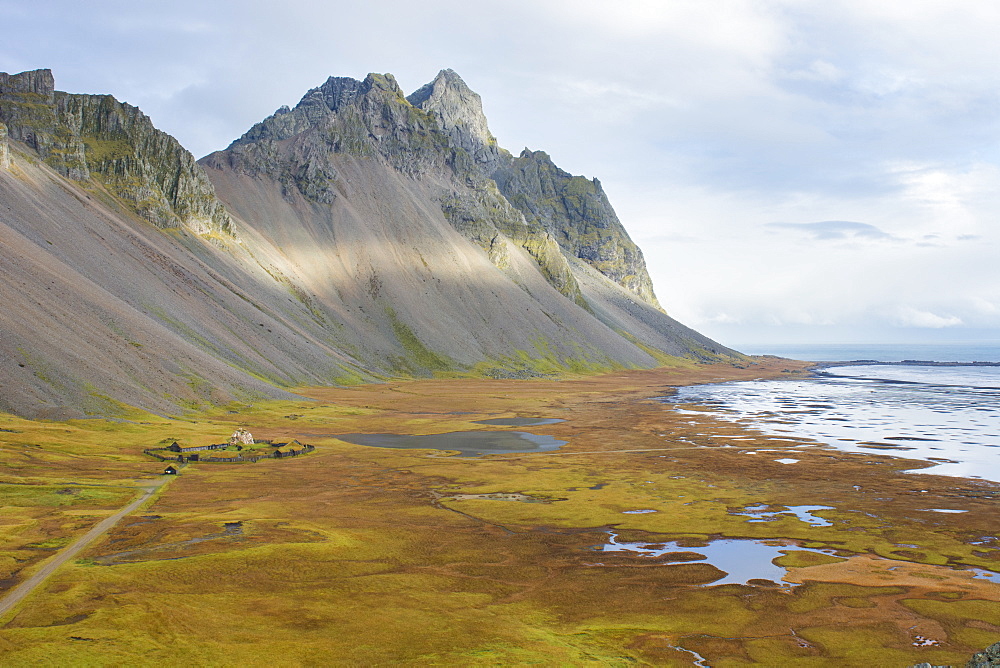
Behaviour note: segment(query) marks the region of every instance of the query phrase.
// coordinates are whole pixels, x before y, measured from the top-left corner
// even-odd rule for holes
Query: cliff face
[[[433,81],[407,97],[408,101],[433,116],[453,147],[470,156],[472,165],[462,165],[477,176],[477,181],[486,181],[523,216],[523,228],[532,232],[539,239],[552,240],[571,257],[580,258],[617,283],[653,305],[659,306],[640,250],[630,239],[597,180],[572,175],[558,168],[545,152],[524,150],[517,159],[498,147],[489,129],[480,99],[453,70],[443,70]]]
[[[0,75],[0,121],[9,128],[10,168],[0,170],[0,297],[0,358],[10,362],[0,366],[0,410],[44,416],[115,413],[124,404],[173,413],[202,404],[286,395],[281,388],[449,373],[519,377],[743,358],[671,319],[656,306],[638,254],[596,182],[562,173],[541,153],[514,158],[495,144],[476,94],[447,69],[407,99],[391,75],[372,74],[363,80],[333,78],[254,126],[228,148],[195,162],[175,140],[155,129],[139,110],[108,97],[55,92],[50,72]]]
[[[647,302],[659,307],[641,250],[632,241],[620,222],[597,179],[589,180],[580,176],[574,176],[558,168],[545,152],[524,150],[519,157],[504,161],[493,174],[500,191],[529,221],[542,227],[557,240],[560,247],[573,256],[582,259],[606,276]]]
[[[10,165],[10,161],[8,135],[8,131],[5,124],[0,123],[0,169],[7,169]]]
[[[409,103],[434,117],[440,129],[449,139],[453,147],[468,154],[484,173],[490,174],[500,160],[502,152],[488,127],[480,96],[471,90],[454,71],[447,69],[441,71],[433,81],[425,85],[406,98]]]
[[[52,73],[47,69],[12,75],[0,73],[0,120],[7,125],[10,136],[34,150],[48,165],[64,176],[77,181],[93,179],[131,210],[160,227],[188,226],[202,233],[231,231],[229,216],[214,195],[214,190],[191,154],[172,137],[154,128],[149,119],[136,107],[118,102],[110,95],[80,95],[55,91]]]

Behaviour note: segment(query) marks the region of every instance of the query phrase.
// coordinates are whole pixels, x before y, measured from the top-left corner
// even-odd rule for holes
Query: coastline
[[[824,368],[842,366],[920,366],[943,367],[1000,367],[1000,362],[985,362],[981,361],[965,362],[943,361],[917,360],[885,361],[866,359],[849,361],[825,361],[815,362],[816,368]]]

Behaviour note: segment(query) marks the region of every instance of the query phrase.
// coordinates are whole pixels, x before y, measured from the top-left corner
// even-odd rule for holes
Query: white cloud
[[[901,240],[870,224],[847,221],[820,221],[822,222],[799,223],[768,223],[765,227],[775,230],[791,230],[805,235],[814,240],[827,241],[863,240],[896,241]]]
[[[899,325],[905,327],[912,327],[937,329],[949,327],[955,327],[963,324],[962,320],[956,316],[950,315],[944,316],[907,306],[899,306],[896,311],[896,320]]]
[[[846,74],[842,69],[831,63],[821,60],[814,60],[805,67],[781,73],[779,74],[785,78],[791,80],[830,83],[840,82],[845,78]]]

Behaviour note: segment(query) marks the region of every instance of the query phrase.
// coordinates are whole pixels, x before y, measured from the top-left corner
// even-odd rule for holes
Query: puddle
[[[1000,584],[1000,573],[978,568],[968,569],[974,572],[974,578],[981,579],[985,579]]]
[[[638,510],[633,510],[621,511],[625,514],[642,514],[655,513],[659,511],[652,509],[636,509]]]
[[[931,508],[927,509],[921,509],[926,512],[949,513],[964,513],[968,510],[952,509],[946,509]]]
[[[609,531],[609,542],[596,550],[603,552],[631,552],[641,557],[660,560],[662,564],[687,563],[705,561],[725,573],[724,577],[702,586],[714,586],[728,584],[750,584],[750,580],[767,580],[785,587],[797,586],[782,581],[788,570],[773,563],[774,559],[784,556],[791,551],[803,551],[833,555],[834,550],[821,550],[801,547],[777,541],[761,541],[749,539],[722,539],[711,541],[708,545],[696,547],[682,545],[677,541],[651,543],[647,541],[633,542],[618,542],[616,533]]]
[[[472,421],[476,424],[480,424],[498,426],[514,426],[518,427],[546,425],[560,423],[566,421],[562,419],[539,418],[513,417],[515,418],[500,418]]]
[[[782,459],[778,459],[774,460],[775,462],[785,464],[794,464],[799,462],[799,460],[791,458],[780,458]]]
[[[941,643],[937,640],[920,635],[916,635],[913,640],[911,644],[912,646],[919,647],[937,646]]]
[[[752,517],[748,522],[761,522],[776,521],[780,515],[793,515],[798,519],[813,526],[825,527],[834,525],[833,523],[821,517],[815,516],[814,512],[822,510],[833,510],[833,507],[818,505],[780,506],[785,510],[767,511],[770,506],[766,504],[752,504],[744,507],[743,511],[731,511],[729,514]]]
[[[473,457],[488,454],[543,452],[556,450],[567,442],[548,436],[515,431],[503,432],[476,431],[424,435],[370,434],[340,434],[331,436],[353,444],[376,447],[402,449],[428,449],[458,451],[461,456]]]
[[[549,500],[541,499],[522,493],[506,493],[501,492],[497,493],[475,494],[459,494],[449,497],[451,499],[455,501],[474,500],[493,500],[510,501],[526,503],[546,503],[550,502]]]
[[[224,533],[227,535],[242,535],[243,531],[243,521],[234,521],[232,522],[227,522],[223,524]]]

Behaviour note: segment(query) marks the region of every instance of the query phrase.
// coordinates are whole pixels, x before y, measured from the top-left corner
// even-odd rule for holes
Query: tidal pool
[[[512,418],[497,418],[473,421],[473,423],[496,426],[515,426],[520,427],[533,426],[537,426],[560,423],[566,421],[562,419],[548,418],[537,418],[516,417]]]
[[[677,541],[651,543],[647,541],[635,542],[618,542],[616,533],[609,531],[609,542],[597,549],[601,552],[633,552],[642,557],[651,558],[663,558],[671,554],[677,554],[676,561],[668,557],[660,563],[695,563],[704,561],[725,572],[725,576],[704,586],[714,586],[728,584],[746,584],[755,579],[768,580],[785,587],[793,586],[782,581],[787,569],[773,563],[774,559],[781,557],[792,551],[805,551],[833,555],[833,550],[822,550],[800,547],[775,541],[761,541],[750,539],[723,539],[711,541],[708,545],[700,547],[681,546]],[[701,559],[692,559],[694,555]]]
[[[458,451],[460,455],[472,457],[487,454],[500,454],[542,452],[556,450],[567,442],[549,436],[513,431],[492,432],[488,431],[467,431],[426,435],[370,434],[338,434],[332,436],[341,440],[355,444],[376,447],[402,449],[428,449]]]

